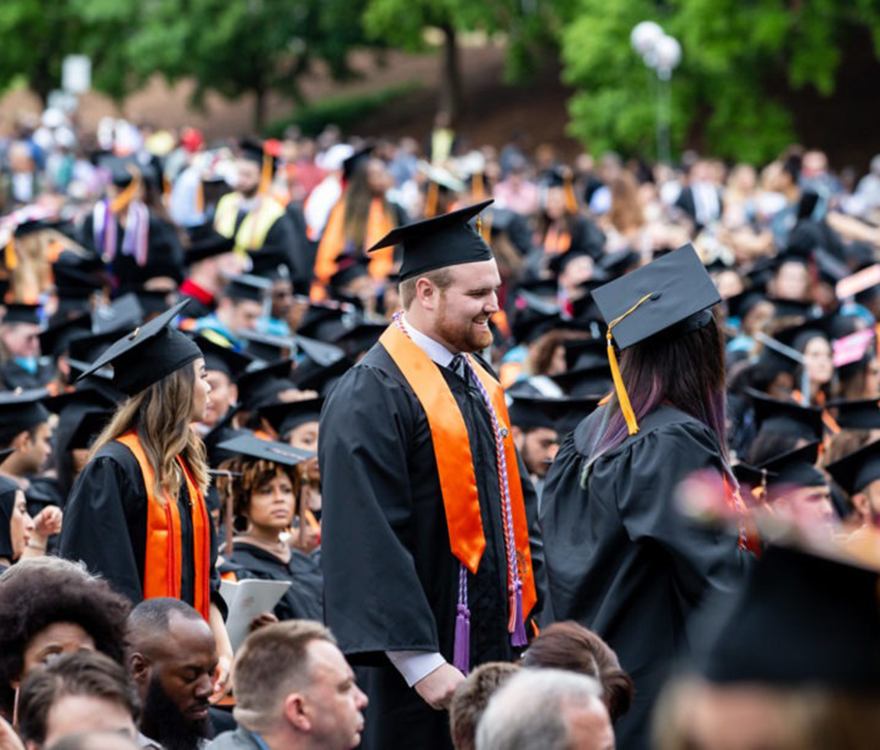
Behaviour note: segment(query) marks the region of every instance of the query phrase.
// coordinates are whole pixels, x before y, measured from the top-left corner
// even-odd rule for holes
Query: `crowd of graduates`
[[[613,394],[619,374],[598,289],[691,244],[721,301],[711,309],[723,333],[725,463],[732,469],[723,492],[711,481],[691,478],[683,498],[705,524],[735,523],[756,567],[735,602],[701,607],[714,637],[694,676],[673,680],[654,710],[654,746],[662,748],[870,748],[880,742],[876,717],[880,687],[880,540],[880,172],[880,156],[863,172],[832,168],[823,152],[794,145],[761,168],[686,153],[675,166],[626,160],[612,153],[565,160],[548,144],[530,147],[522,133],[497,150],[440,127],[425,140],[359,139],[329,127],[315,139],[292,131],[279,140],[207,140],[194,128],[173,132],[109,119],[92,135],[51,109],[0,141],[0,573],[0,712],[31,750],[92,729],[129,731],[137,745],[192,750],[225,729],[214,748],[353,747],[359,743],[366,702],[325,621],[321,474],[318,458],[324,402],[408,303],[400,294],[401,246],[380,242],[396,228],[491,200],[470,228],[490,246],[501,278],[485,356],[505,390],[513,439],[534,491],[536,517],[558,518],[559,495],[541,508],[557,452],[573,430]],[[613,748],[615,723],[629,711],[646,666],[616,656],[618,625],[555,616],[550,595],[533,615],[539,630],[517,665],[478,664],[451,701],[452,740],[458,748]],[[163,567],[147,541],[155,522],[118,499],[154,495],[145,465],[177,477],[172,530],[213,564],[206,578],[184,553]],[[220,581],[289,581],[278,604],[251,623],[253,633],[236,654],[224,631]],[[115,706],[119,722],[63,728],[46,703],[91,692]],[[155,426],[154,441],[188,458],[182,469],[132,442],[131,424]],[[178,388],[196,391],[179,414],[175,398],[139,395],[185,363]],[[544,545],[601,545],[596,539],[568,538],[581,510],[567,507],[572,526],[546,530]],[[69,747],[131,747],[127,739],[106,734]],[[672,486],[655,500],[660,514],[683,512]],[[642,622],[646,659],[661,623]],[[660,465],[643,488],[668,488]],[[203,489],[208,516],[186,510]],[[133,454],[106,453],[109,441],[126,441]],[[711,503],[714,496],[736,496],[736,522],[725,502]],[[319,692],[332,679],[344,705]],[[188,465],[204,449],[205,477]],[[234,700],[238,727],[219,706]],[[162,439],[162,417],[181,424]],[[861,726],[840,740],[848,716]],[[552,593],[555,551],[546,549]],[[0,747],[18,747],[7,726]],[[281,709],[281,694],[302,697]],[[651,746],[645,734],[632,747]]]

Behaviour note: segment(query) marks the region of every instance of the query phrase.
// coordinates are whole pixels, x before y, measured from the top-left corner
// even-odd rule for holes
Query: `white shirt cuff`
[[[446,663],[445,659],[440,653],[416,650],[386,651],[386,655],[405,680],[408,686],[411,687],[425,677]]]

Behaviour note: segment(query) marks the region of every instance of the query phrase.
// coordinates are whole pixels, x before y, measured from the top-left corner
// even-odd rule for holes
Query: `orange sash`
[[[161,500],[156,497],[153,490],[154,472],[135,432],[129,432],[117,439],[132,451],[141,469],[147,494],[148,505],[146,551],[144,567],[144,599],[167,597],[180,599],[182,568],[181,531],[178,501],[168,496]],[[203,496],[196,486],[185,463],[179,456],[178,461],[184,473],[192,508],[195,608],[207,622],[209,617],[210,597],[210,542],[209,519]]]
[[[380,341],[403,374],[425,411],[431,432],[450,540],[452,554],[473,573],[477,572],[486,543],[481,520],[479,497],[467,429],[459,408],[440,370],[423,350],[393,324],[381,335]],[[523,588],[523,613],[526,617],[537,601],[530,550],[528,529],[517,459],[503,390],[497,381],[477,362],[473,368],[489,395],[496,413],[504,428],[504,447],[507,466],[517,559]]]
[[[315,263],[315,277],[318,284],[325,286],[337,269],[337,259],[345,251],[346,239],[344,230],[346,203],[344,196],[332,209],[320,242]],[[374,198],[371,202],[367,219],[364,247],[356,250],[360,253],[380,240],[394,228],[394,223],[386,207],[384,200],[380,198]],[[372,278],[379,280],[385,279],[390,272],[393,265],[393,247],[388,247],[370,254],[368,269]]]

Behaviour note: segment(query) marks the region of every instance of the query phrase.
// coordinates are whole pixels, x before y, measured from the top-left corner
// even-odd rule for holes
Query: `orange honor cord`
[[[182,570],[181,529],[178,503],[170,497],[157,498],[153,490],[154,472],[136,433],[130,432],[118,438],[118,442],[129,448],[136,459],[141,470],[147,495],[147,533],[144,569],[144,599],[168,597],[180,599]],[[209,521],[203,497],[195,485],[185,464],[178,458],[185,477],[192,509],[193,547],[195,581],[194,585],[195,597],[194,606],[207,622],[209,616],[210,598],[210,560]]]

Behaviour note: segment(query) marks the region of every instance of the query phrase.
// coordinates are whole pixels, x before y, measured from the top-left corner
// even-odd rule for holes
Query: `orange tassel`
[[[259,194],[267,194],[271,188],[274,176],[273,161],[273,157],[268,153],[264,151],[260,183],[258,190]]]
[[[439,186],[434,182],[429,182],[424,214],[424,218],[428,219],[436,216],[439,194]]]
[[[204,191],[204,186],[202,180],[200,179],[197,185],[194,201],[194,207],[197,213],[204,213],[205,206]]]
[[[14,232],[11,233],[8,241],[5,247],[5,263],[7,270],[12,271],[16,270],[18,266],[18,262],[17,255],[15,251]]]
[[[578,205],[573,186],[573,176],[569,173],[564,176],[564,185],[565,207],[567,212],[572,213],[576,213],[578,210]]]
[[[481,200],[485,197],[484,176],[480,171],[473,174],[473,195],[476,200]]]

